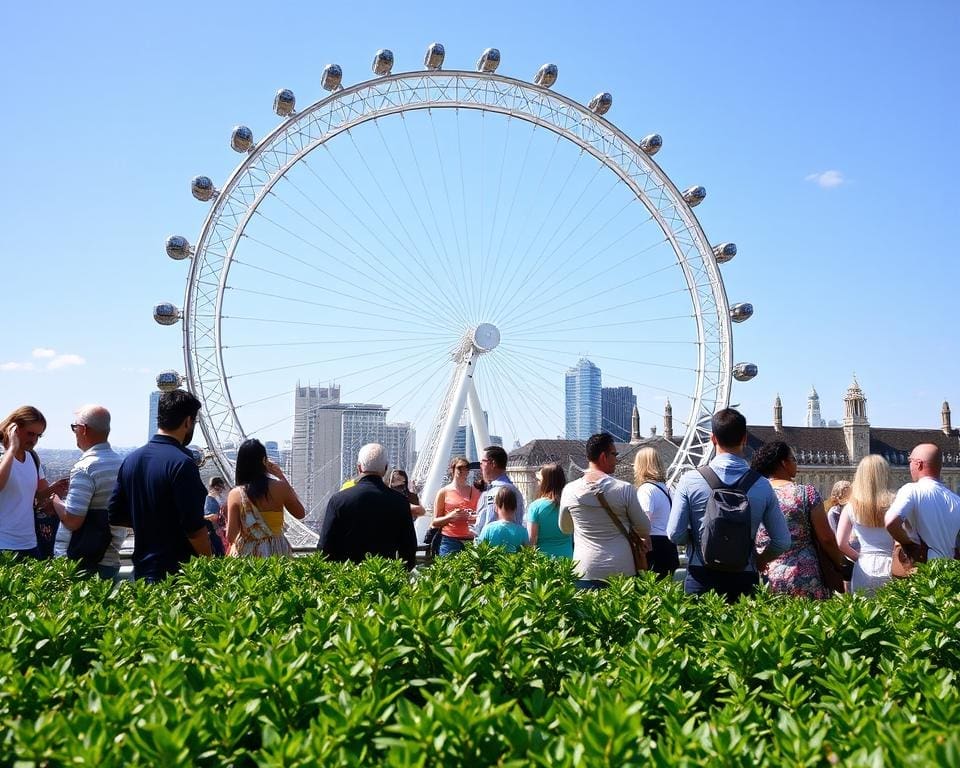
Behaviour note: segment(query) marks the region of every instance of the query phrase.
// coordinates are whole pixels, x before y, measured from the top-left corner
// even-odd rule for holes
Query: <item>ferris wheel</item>
[[[413,426],[421,438],[412,477],[427,502],[441,485],[454,442],[468,430],[479,449],[499,438],[505,446],[566,434],[570,374],[590,363],[589,397],[599,398],[601,385],[632,397],[643,420],[656,425],[668,401],[678,416],[677,453],[668,479],[708,459],[711,414],[728,405],[732,379],[748,381],[758,373],[755,364],[733,362],[731,324],[751,317],[752,304],[728,304],[720,267],[737,254],[733,243],[710,244],[692,210],[707,194],[700,185],[678,189],[653,158],[664,142],[656,133],[635,141],[607,119],[613,97],[602,91],[584,105],[553,90],[559,69],[546,63],[529,82],[498,74],[499,50],[484,50],[473,70],[445,70],[443,45],[429,45],[422,70],[393,74],[394,55],[386,49],[375,53],[372,79],[345,87],[340,66],[325,66],[320,82],[328,95],[299,111],[293,92],[281,88],[273,100],[277,123],[258,142],[249,126],[235,126],[229,144],[243,159],[220,189],[205,175],[192,179],[192,195],[211,204],[195,247],[178,234],[167,238],[166,251],[172,259],[191,259],[183,308],[167,302],[154,306],[154,320],[167,326],[182,320],[185,372],[164,371],[157,387],[170,390],[184,383],[203,403],[200,425],[212,456],[225,475],[232,475],[232,448],[247,436],[288,439],[294,430],[294,391],[305,383],[334,384],[324,390],[371,419]]]

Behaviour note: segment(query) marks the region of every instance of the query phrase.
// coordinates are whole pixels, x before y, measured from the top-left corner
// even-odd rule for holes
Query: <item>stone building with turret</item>
[[[908,458],[914,446],[921,443],[932,443],[939,446],[944,455],[943,482],[954,491],[960,489],[960,430],[952,428],[950,407],[946,401],[941,407],[941,428],[893,428],[871,427],[867,413],[867,399],[855,376],[843,398],[844,416],[841,426],[811,426],[812,415],[819,419],[819,396],[814,406],[810,402],[817,393],[814,389],[808,401],[806,426],[784,426],[782,418],[782,405],[779,395],[774,402],[772,426],[749,425],[748,454],[767,441],[782,440],[792,447],[798,462],[798,482],[814,485],[824,495],[828,494],[837,480],[852,480],[857,464],[867,454],[880,454],[891,464],[893,489],[910,481]]]
[[[908,458],[914,446],[921,443],[932,443],[939,446],[944,456],[942,479],[949,488],[960,492],[960,430],[953,428],[949,403],[942,403],[940,428],[888,428],[871,426],[867,414],[867,399],[855,376],[843,398],[844,416],[842,423],[826,425],[820,415],[819,397],[813,388],[807,404],[806,426],[784,426],[782,401],[778,394],[773,403],[773,425],[748,425],[748,457],[764,442],[782,440],[792,447],[798,462],[797,482],[812,484],[826,497],[837,480],[852,480],[857,464],[867,454],[881,454],[891,465],[892,491],[910,480]],[[543,463],[558,462],[563,466],[569,480],[579,477],[586,467],[585,440],[534,440],[509,453],[508,473],[527,499],[535,498],[537,487],[534,475]],[[634,410],[630,443],[618,444],[619,458],[616,477],[632,482],[633,459],[639,447],[652,446],[657,450],[666,469],[677,454],[682,435],[674,441],[671,404],[667,401],[664,411],[663,433],[658,435],[655,427],[646,438],[639,435],[639,413]]]

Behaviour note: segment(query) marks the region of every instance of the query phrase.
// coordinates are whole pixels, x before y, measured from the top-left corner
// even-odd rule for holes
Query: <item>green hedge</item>
[[[114,591],[100,581],[78,581],[67,563],[0,564],[0,594],[6,619],[0,630],[0,765],[394,765],[681,766],[960,765],[960,562],[935,562],[909,581],[890,585],[874,599],[840,598],[820,603],[761,595],[732,607],[713,597],[689,600],[678,583],[656,583],[649,577],[617,581],[605,592],[577,593],[564,566],[528,552],[512,557],[480,547],[409,577],[398,563],[374,560],[355,568],[318,559],[193,561],[182,575],[159,587],[124,582]]]

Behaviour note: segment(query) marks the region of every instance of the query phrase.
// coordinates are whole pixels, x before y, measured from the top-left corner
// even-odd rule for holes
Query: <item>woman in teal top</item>
[[[528,524],[530,545],[551,557],[560,558],[573,558],[573,538],[560,530],[558,522],[560,497],[566,481],[564,470],[556,463],[544,464],[538,474],[540,484],[538,498],[528,507],[526,517]]]

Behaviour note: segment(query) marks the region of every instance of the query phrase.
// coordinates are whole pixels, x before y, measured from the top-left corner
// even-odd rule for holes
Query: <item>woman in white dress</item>
[[[857,468],[853,482],[849,501],[842,509],[836,533],[838,547],[854,564],[850,591],[872,594],[891,578],[893,540],[884,525],[884,515],[894,499],[889,489],[890,477],[889,463],[880,455],[870,455],[862,459]],[[860,545],[859,551],[850,545],[851,532],[855,533]]]

